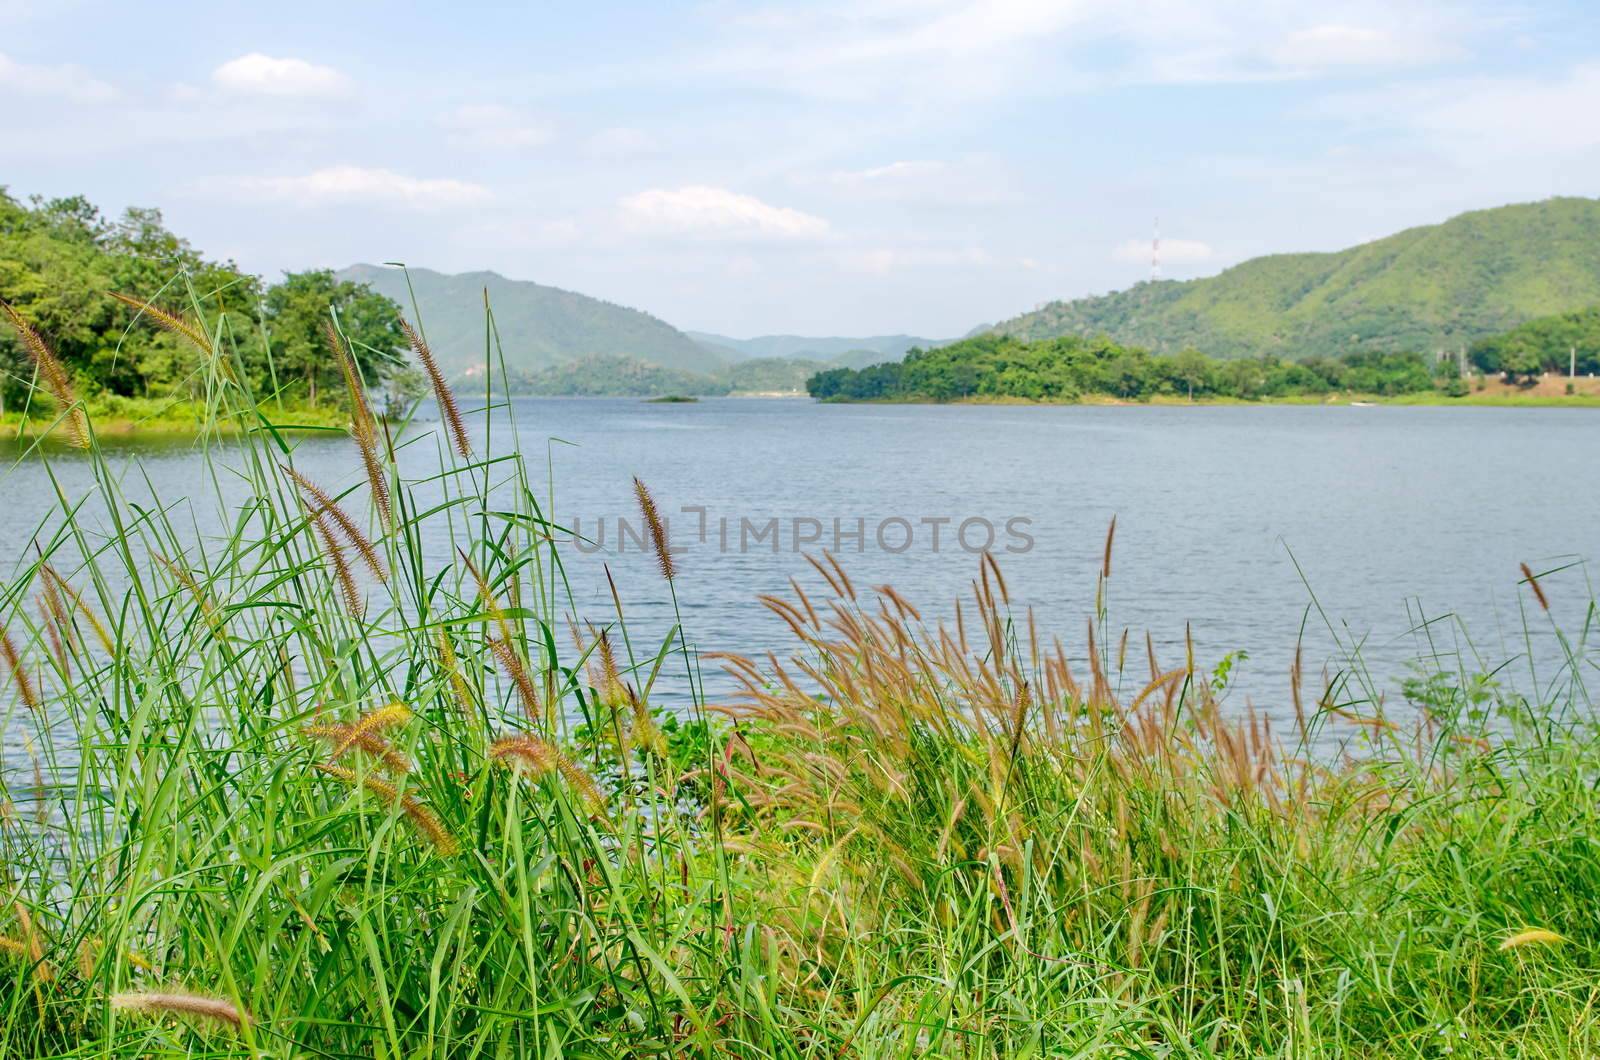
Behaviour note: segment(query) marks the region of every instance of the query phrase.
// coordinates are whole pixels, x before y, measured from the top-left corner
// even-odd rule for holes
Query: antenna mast
[[[1160,250],[1159,217],[1154,220],[1152,247],[1151,270],[1150,278],[1152,283],[1160,280]]]

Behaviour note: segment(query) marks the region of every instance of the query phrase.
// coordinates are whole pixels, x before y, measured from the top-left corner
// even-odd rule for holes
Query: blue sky
[[[1148,276],[1152,221],[1160,216],[1166,276],[1206,275],[1259,253],[1336,248],[1478,207],[1600,190],[1600,8],[1582,3],[1351,2],[1036,0],[858,0],[838,3],[558,4],[118,4],[69,0],[0,0],[0,99],[9,125],[0,145],[0,181],[15,194],[85,194],[108,209],[154,204],[197,246],[259,272],[390,259],[452,271],[488,268],[643,308],[681,327],[744,335],[763,333],[955,335],[1047,300],[1124,287]]]

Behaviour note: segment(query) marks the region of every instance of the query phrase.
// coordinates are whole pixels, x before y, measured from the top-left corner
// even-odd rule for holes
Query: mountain
[[[877,357],[879,361],[899,360],[912,347],[927,348],[943,344],[939,341],[907,335],[893,335],[854,338],[846,337],[811,337],[788,335],[769,335],[746,339],[737,339],[711,333],[688,331],[688,335],[713,351],[734,358],[797,358],[823,362],[832,361],[846,354],[856,357],[869,354]]]
[[[1121,292],[1054,303],[994,326],[997,332],[1026,339],[1104,334],[1118,342],[1168,352],[1192,346],[1214,356],[1283,355],[1297,357],[1338,354],[1357,348],[1430,352],[1461,347],[1536,317],[1569,311],[1600,301],[1600,199],[1556,198],[1466,213],[1436,225],[1420,227],[1337,252],[1275,255],[1253,259],[1204,280],[1146,282]]]
[[[451,275],[413,267],[409,272],[430,344],[445,369],[455,375],[481,363],[484,355],[483,291],[487,290],[510,374],[520,377],[579,360],[602,359],[611,364],[620,358],[647,363],[674,372],[713,373],[726,361],[678,330],[649,314],[579,294],[527,281],[512,280],[488,271]],[[339,278],[367,283],[411,312],[412,303],[405,271],[359,263],[339,272]]]

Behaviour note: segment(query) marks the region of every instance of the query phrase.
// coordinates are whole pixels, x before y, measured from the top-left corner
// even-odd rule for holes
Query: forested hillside
[[[1123,292],[1055,303],[995,326],[996,332],[1027,339],[1104,334],[1118,342],[1169,352],[1191,347],[1219,357],[1336,355],[1355,349],[1431,352],[1459,348],[1533,318],[1600,303],[1600,199],[1561,198],[1467,213],[1437,225],[1416,228],[1338,252],[1277,255],[1253,259],[1206,279],[1143,283]]]
[[[414,267],[408,271],[430,344],[445,369],[455,374],[482,363],[485,350],[484,297],[487,290],[508,369],[516,375],[530,375],[548,367],[591,358],[624,358],[651,363],[668,370],[713,373],[725,360],[670,325],[646,313],[573,292],[526,281],[511,280],[491,271],[451,274]],[[357,264],[339,272],[340,277],[364,282],[408,308],[412,305],[405,272],[397,268]]]

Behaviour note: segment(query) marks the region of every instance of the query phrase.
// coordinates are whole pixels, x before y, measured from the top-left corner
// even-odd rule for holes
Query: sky
[[[262,274],[381,260],[451,271],[489,269],[644,309],[679,327],[744,337],[761,334],[954,336],[1056,299],[1120,289],[1147,278],[1158,218],[1164,277],[1204,276],[1261,253],[1335,249],[1474,209],[1559,195],[1600,195],[1600,4],[1225,0],[819,0],[813,3],[379,3],[137,4],[62,0],[0,0],[0,182],[15,196],[84,194],[109,212],[152,205],[201,250]]]

